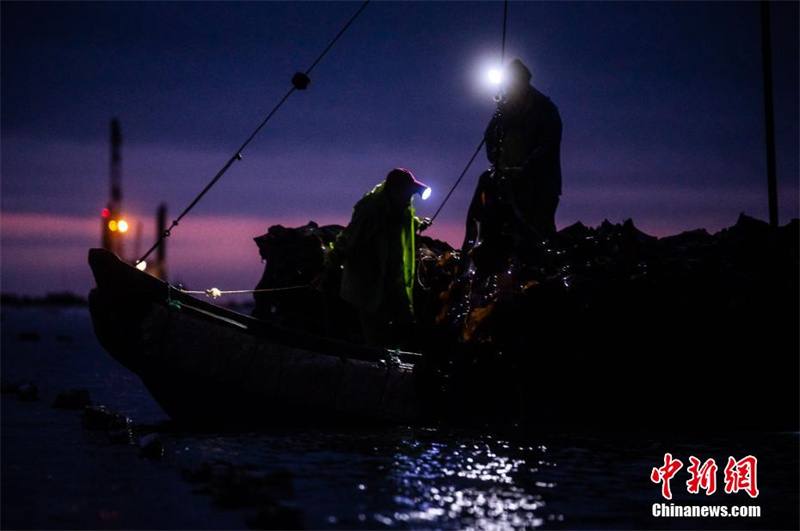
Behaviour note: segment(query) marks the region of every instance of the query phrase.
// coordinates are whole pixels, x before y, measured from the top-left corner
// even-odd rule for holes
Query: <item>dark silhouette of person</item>
[[[481,241],[507,233],[506,223],[516,223],[523,239],[550,235],[555,232],[555,215],[562,189],[560,150],[562,134],[562,123],[556,104],[530,84],[531,72],[519,59],[514,59],[504,69],[502,90],[497,99],[497,109],[485,132],[487,157],[493,167],[481,176],[469,209],[466,234],[463,249],[469,250]]]
[[[407,169],[397,168],[390,171],[385,180],[377,185],[356,203],[350,223],[336,239],[326,259],[329,266],[342,268],[340,297],[359,311],[365,343],[379,347],[389,342],[401,342],[403,332],[414,321],[413,294],[417,251],[414,234],[430,226],[430,220],[417,218],[411,199],[414,194],[423,194],[429,187],[418,181]]]

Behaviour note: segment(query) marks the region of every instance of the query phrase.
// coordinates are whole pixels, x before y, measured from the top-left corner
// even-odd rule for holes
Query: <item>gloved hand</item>
[[[425,217],[420,220],[419,231],[421,233],[431,226],[433,222],[430,217]]]

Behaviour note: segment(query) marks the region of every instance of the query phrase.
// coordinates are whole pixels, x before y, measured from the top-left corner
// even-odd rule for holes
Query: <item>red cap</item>
[[[413,193],[419,193],[421,196],[429,187],[423,183],[417,180],[409,170],[402,168],[395,168],[387,174],[386,183],[387,187],[395,188],[409,186]]]

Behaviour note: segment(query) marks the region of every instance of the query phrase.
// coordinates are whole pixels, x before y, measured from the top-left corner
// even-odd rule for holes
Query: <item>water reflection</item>
[[[429,525],[444,528],[496,529],[541,527],[546,520],[562,520],[564,516],[547,514],[542,492],[557,486],[541,474],[541,468],[554,465],[543,458],[547,447],[512,447],[508,442],[485,436],[470,439],[468,444],[457,439],[451,442],[431,441],[417,438],[402,441],[394,454],[390,477],[396,484],[395,509],[391,519],[384,516],[375,519],[386,525]]]
[[[649,506],[662,500],[659,487],[648,479],[667,451],[686,460],[690,454],[725,462],[729,456],[758,456],[761,518],[736,521],[737,529],[798,529],[800,434],[734,431],[677,433],[663,430],[582,432],[498,430],[405,427],[214,432],[185,431],[168,423],[137,377],[122,368],[99,348],[86,312],[2,309],[2,366],[5,379],[34,379],[40,388],[40,402],[28,403],[3,395],[3,518],[4,528],[238,529],[245,525],[243,517],[258,513],[267,494],[267,508],[291,513],[301,510],[303,527],[310,529],[503,529],[527,527],[584,529],[731,528],[731,520],[653,519]],[[130,417],[162,435],[167,455],[161,463],[142,462],[136,450],[83,432],[79,413],[49,408],[56,393],[69,388],[88,388],[94,401]],[[240,505],[256,499],[246,510],[227,511],[214,507],[212,495],[199,484],[183,482],[183,473],[219,461],[232,463],[231,486],[239,490],[236,500]],[[736,504],[750,500],[746,493],[727,494],[720,488],[709,503]],[[20,342],[19,334],[33,329],[42,336],[39,342]],[[706,504],[677,484],[685,502]],[[69,334],[74,341],[59,344],[57,336]],[[251,525],[266,528],[263,519]]]

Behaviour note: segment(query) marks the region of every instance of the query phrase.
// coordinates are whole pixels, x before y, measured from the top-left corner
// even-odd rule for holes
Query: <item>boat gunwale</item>
[[[255,318],[195,297],[173,287],[166,282],[136,268],[120,259],[116,254],[101,248],[93,248],[89,250],[88,260],[99,291],[110,294],[115,303],[136,302],[188,308],[195,311],[196,318],[206,319],[257,337],[287,346],[307,350],[321,354],[365,361],[398,363],[404,365],[418,361],[422,355],[418,353],[366,346],[326,337],[302,330]]]

